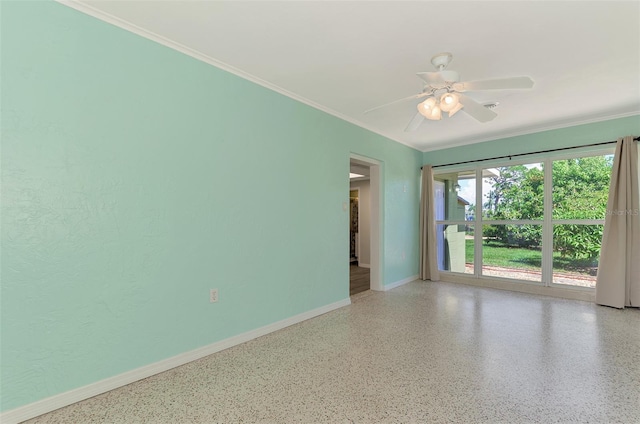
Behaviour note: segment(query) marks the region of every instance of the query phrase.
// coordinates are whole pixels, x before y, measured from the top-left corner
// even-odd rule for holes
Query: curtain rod
[[[537,154],[568,150],[586,147],[590,147],[603,145],[614,144],[618,142],[615,140],[613,141],[603,142],[583,145],[579,146],[568,147],[545,150],[533,152],[508,155],[494,157],[482,159],[465,161],[458,162],[445,164],[435,165],[432,168],[465,164],[492,160],[509,158],[510,160],[515,157],[525,156]],[[638,141],[640,137],[637,137],[632,140]]]

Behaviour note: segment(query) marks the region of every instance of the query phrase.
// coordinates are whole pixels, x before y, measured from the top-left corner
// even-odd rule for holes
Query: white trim
[[[384,274],[383,270],[384,262],[383,236],[384,232],[383,224],[384,208],[384,188],[382,162],[370,165],[370,265],[370,289],[379,291],[384,289]]]
[[[475,237],[478,231],[483,232],[483,211],[481,207],[479,214],[477,210],[474,211],[474,247],[474,275],[477,277],[482,274],[483,254],[483,242],[482,237]],[[475,205],[483,205],[483,183],[482,170],[479,166],[475,168],[476,178],[476,201]]]
[[[415,146],[405,141],[399,140],[393,136],[385,133],[376,128],[308,99],[262,79],[177,42],[136,25],[128,21],[110,14],[78,0],[55,0],[56,2],[140,36],[182,53],[193,58],[218,68],[273,91],[314,108],[352,124],[419,151]]]
[[[409,277],[389,284],[384,286],[382,291],[387,291],[398,287],[411,282],[415,281],[419,279],[419,275],[415,275],[410,277]]]
[[[421,149],[414,144],[397,138],[392,135],[383,132],[376,128],[285,89],[225,63],[196,50],[134,24],[128,21],[110,14],[78,0],[55,0],[56,2],[145,38],[153,41],[242,78],[326,113],[357,126],[421,152],[428,152],[473,144],[487,141],[491,141],[580,125],[605,121],[638,115],[638,111],[631,111],[608,115],[567,121],[560,123],[537,127],[532,127],[520,131],[504,132],[498,132],[483,138],[466,138],[462,140],[450,140],[444,144],[440,143]]]
[[[454,220],[436,220],[436,225],[469,225],[469,223],[473,223],[474,221]],[[436,184],[441,183],[440,181],[435,181],[434,183]]]
[[[371,268],[371,265],[369,264],[362,263],[358,262],[358,267],[365,268]]]
[[[351,300],[348,298],[285,319],[229,338],[218,342],[162,360],[88,385],[59,394],[4,412],[0,416],[0,422],[7,424],[18,423],[112,390],[182,365],[262,336],[351,304]]]
[[[483,220],[481,225],[543,225],[543,219],[537,220],[517,220]],[[442,225],[468,225],[476,221],[456,221],[442,220],[438,220],[435,224]]]
[[[610,155],[611,148],[602,148],[586,150],[582,148],[574,148],[582,153],[574,151],[568,154],[548,154],[535,160],[543,165],[544,174],[543,201],[544,211],[542,219],[532,220],[503,220],[485,219],[482,214],[475,213],[475,220],[469,221],[445,220],[437,220],[436,225],[474,225],[474,278],[484,279],[489,276],[482,275],[483,253],[483,244],[478,231],[483,231],[484,225],[533,225],[542,227],[541,266],[541,280],[536,284],[548,287],[559,287],[553,281],[553,231],[554,225],[604,225],[605,219],[553,219],[552,195],[553,191],[553,163],[571,158],[583,158]],[[443,175],[475,170],[476,186],[476,205],[483,204],[483,182],[482,171],[490,167],[511,166],[519,164],[533,163],[531,156],[538,155],[534,152],[527,157],[516,161],[508,161],[504,158],[493,160],[491,164],[483,163],[468,164],[464,167],[457,165],[440,169],[433,175]],[[503,282],[515,282],[519,284],[518,280],[505,278],[489,277],[491,280]],[[568,286],[569,291],[584,288]],[[566,297],[562,294],[550,294],[553,296]],[[469,278],[469,274],[461,274],[465,278]],[[560,285],[561,291],[566,286]],[[532,282],[527,282],[530,286]],[[514,291],[523,291],[518,289]]]
[[[567,299],[591,302],[595,302],[595,291],[582,288],[559,287],[555,286],[551,287],[529,282],[509,281],[505,279],[497,279],[486,277],[479,278],[475,276],[441,272],[441,281],[445,282],[456,283],[510,291],[549,296]]]
[[[616,141],[612,140],[611,141],[610,147],[596,146],[574,147],[569,150],[565,150],[563,155],[561,151],[554,155],[550,152],[546,154],[549,157],[554,161],[566,160],[579,158],[614,155],[616,147]]]
[[[542,256],[541,267],[541,280],[547,287],[553,279],[553,225],[552,221],[553,213],[553,170],[552,159],[548,158],[544,160],[543,193],[543,219],[544,221],[542,229],[542,247],[541,252]]]

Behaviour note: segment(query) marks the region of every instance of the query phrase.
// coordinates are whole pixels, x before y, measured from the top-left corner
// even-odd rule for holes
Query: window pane
[[[482,173],[483,177],[483,218],[493,220],[516,220],[520,219],[535,220],[542,219],[544,210],[543,203],[544,175],[542,163],[533,163],[529,164],[483,169]]]
[[[541,251],[542,225],[484,225],[483,229],[482,266],[482,275],[533,281],[541,281],[541,271],[542,255]]]
[[[436,216],[436,220],[454,220],[459,221],[470,220],[474,220],[476,195],[475,170],[451,173],[434,175]]]
[[[561,225],[554,225],[553,233],[554,237],[553,242],[554,247],[553,260],[553,282],[557,284],[595,288],[601,240],[604,226],[600,225],[576,225],[565,224]]]
[[[474,270],[473,264],[474,254],[473,225],[437,225],[437,242],[438,264],[439,269],[445,271],[473,274]]]
[[[554,161],[552,166],[553,178],[553,219],[605,219],[609,186],[613,160],[613,155],[606,155]]]

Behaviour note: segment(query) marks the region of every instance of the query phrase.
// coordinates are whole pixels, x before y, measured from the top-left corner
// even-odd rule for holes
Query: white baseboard
[[[358,267],[365,268],[371,268],[371,265],[369,264],[362,263],[358,262]]]
[[[350,297],[340,301],[327,305],[297,315],[238,335],[200,348],[177,355],[106,379],[16,408],[0,414],[0,422],[4,424],[15,424],[95,396],[182,365],[262,336],[351,304]]]
[[[383,287],[384,291],[387,291],[395,288],[413,281],[417,280],[420,276],[416,275],[388,284]]]

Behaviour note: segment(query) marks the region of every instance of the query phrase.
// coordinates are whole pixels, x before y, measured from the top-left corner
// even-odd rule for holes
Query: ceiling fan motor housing
[[[452,54],[447,52],[443,52],[445,53],[440,53],[432,57],[431,62],[435,68],[441,71],[445,69],[451,61],[452,59]]]
[[[454,71],[445,70],[440,72],[442,78],[445,82],[450,83],[454,83],[459,81],[459,76],[458,72]]]

